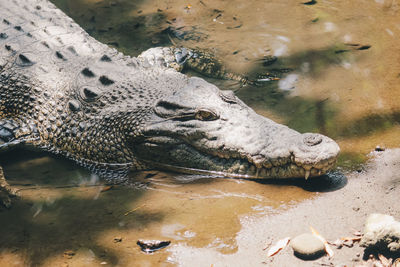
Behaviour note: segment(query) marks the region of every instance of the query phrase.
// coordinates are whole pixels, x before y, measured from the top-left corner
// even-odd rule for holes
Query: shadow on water
[[[282,179],[242,179],[245,181],[250,180],[257,183],[261,184],[270,185],[295,186],[303,189],[310,192],[330,192],[338,190],[346,186],[348,182],[347,177],[341,172],[337,171],[332,171],[325,175],[317,177],[312,177],[307,180],[302,178]],[[212,182],[216,179],[233,179],[235,178],[217,177],[208,176],[200,175],[187,175],[175,174],[173,175],[175,183],[186,184],[203,184]]]
[[[66,0],[51,0],[54,4],[70,16],[92,36],[100,41],[116,48],[120,51],[129,55],[136,56],[149,48],[156,46],[170,46],[171,42],[169,38],[167,29],[169,25],[165,16],[161,10],[151,13],[145,13],[137,7],[145,0],[133,1],[110,1],[112,0],[98,1]]]
[[[78,167],[72,163],[59,160],[43,159],[42,154],[34,154],[30,157],[22,151],[11,151],[6,160],[4,156],[1,161],[4,165],[5,174],[11,185],[16,184],[20,190],[21,198],[15,200],[11,209],[0,212],[0,253],[10,251],[22,254],[27,266],[39,266],[52,257],[62,256],[65,251],[71,250],[75,253],[82,250],[90,251],[92,257],[101,261],[105,261],[112,265],[118,265],[117,252],[98,243],[99,235],[111,230],[143,229],[149,224],[160,221],[164,218],[165,214],[161,212],[144,212],[140,210],[125,216],[126,212],[132,208],[144,195],[146,191],[130,187],[116,186],[111,190],[101,192],[102,187],[100,183],[92,186],[57,187],[57,185],[71,183],[64,176],[74,176]],[[19,163],[29,165],[30,160],[38,163],[31,166],[20,167]],[[21,186],[21,181],[29,181],[28,185]],[[86,171],[82,171],[80,177],[85,176]],[[21,173],[20,169],[25,169]],[[114,240],[110,240],[111,245]]]
[[[299,187],[307,191],[312,192],[330,192],[338,190],[346,186],[348,182],[347,176],[340,172],[334,171],[325,175],[317,177],[312,177],[307,180],[299,178],[290,179],[262,180],[252,180],[261,184],[278,185],[286,186],[290,185]]]

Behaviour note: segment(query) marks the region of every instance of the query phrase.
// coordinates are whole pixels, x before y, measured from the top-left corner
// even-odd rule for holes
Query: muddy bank
[[[348,186],[335,192],[321,193],[319,197],[302,203],[279,214],[270,216],[244,216],[241,220],[242,228],[235,237],[239,248],[236,253],[228,255],[219,253],[212,249],[203,248],[197,249],[182,245],[173,246],[170,250],[173,254],[172,258],[180,266],[189,266],[191,262],[198,262],[200,266],[244,266],[319,266],[326,264],[353,266],[360,262],[364,254],[364,249],[355,244],[352,248],[344,247],[340,249],[334,249],[335,255],[330,261],[327,256],[315,261],[304,261],[294,257],[292,248],[288,248],[270,259],[266,259],[266,253],[263,249],[267,243],[276,241],[288,236],[293,237],[302,233],[310,231],[309,226],[313,227],[329,241],[334,241],[339,238],[351,236],[357,230],[363,230],[363,225],[368,215],[375,212],[390,214],[396,218],[400,218],[400,209],[397,204],[400,191],[400,148],[372,154],[374,157],[367,165],[364,172],[348,174]]]

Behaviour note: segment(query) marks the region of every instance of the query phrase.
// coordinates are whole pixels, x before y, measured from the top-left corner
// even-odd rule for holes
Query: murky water
[[[394,147],[399,146],[400,126],[400,36],[399,2],[395,0],[319,1],[313,5],[304,5],[304,1],[286,0],[260,1],[250,0],[213,1],[209,0],[191,1],[150,0],[146,1],[112,0],[55,0],[53,1],[97,39],[133,56],[150,47],[176,45],[211,49],[232,71],[252,77],[284,68],[292,70],[279,80],[256,86],[239,87],[230,81],[213,81],[222,89],[239,89],[236,94],[259,113],[302,132],[320,132],[338,141],[342,150],[338,168],[346,172],[357,168],[366,160],[366,154],[377,146]],[[309,183],[298,181],[271,184],[229,179],[210,179],[154,172],[131,174],[132,186],[117,186],[107,191],[93,176],[71,163],[39,155],[27,156],[19,152],[10,157],[4,158],[6,175],[12,183],[21,189],[22,200],[9,212],[0,214],[0,237],[8,242],[1,246],[0,263],[57,266],[119,265],[128,267],[133,262],[139,266],[169,266],[179,263],[179,247],[207,248],[225,254],[237,253],[237,233],[246,226],[241,223],[242,217],[265,216],[295,207],[297,203],[318,197],[318,191],[327,191],[339,188],[345,184],[345,178],[334,176]],[[172,240],[171,247],[149,255],[142,253],[136,243],[138,239]],[[279,57],[276,62],[268,62],[262,59],[271,55]],[[214,266],[225,265],[217,261]],[[113,240],[122,237],[121,243]]]

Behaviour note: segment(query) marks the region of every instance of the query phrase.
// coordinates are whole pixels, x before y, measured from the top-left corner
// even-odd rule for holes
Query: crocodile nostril
[[[314,146],[320,144],[322,141],[323,140],[321,135],[313,134],[306,134],[304,137],[303,142],[308,146]]]

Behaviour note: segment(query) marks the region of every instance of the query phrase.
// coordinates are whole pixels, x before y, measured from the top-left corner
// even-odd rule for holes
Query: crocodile
[[[222,90],[201,78],[188,76],[178,71],[186,64],[200,61],[196,53],[189,49],[172,47],[154,47],[135,57],[128,56],[96,40],[54,5],[46,0],[1,0],[0,5],[0,151],[17,146],[42,150],[57,154],[72,160],[105,178],[108,182],[122,182],[129,170],[161,169],[222,177],[264,179],[320,176],[334,167],[340,149],[336,142],[326,136],[315,133],[300,133],[256,113],[229,90]],[[8,184],[0,166],[0,197],[4,206],[10,206],[10,197],[14,192]],[[215,66],[209,61],[204,68],[212,73]]]

